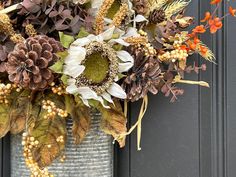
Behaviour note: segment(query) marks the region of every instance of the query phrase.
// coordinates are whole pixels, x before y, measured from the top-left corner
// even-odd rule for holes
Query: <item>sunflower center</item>
[[[99,53],[94,53],[86,57],[86,60],[84,64],[85,68],[85,70],[83,74],[85,78],[89,80],[93,83],[98,84],[96,83],[100,83],[103,81],[107,78],[107,76],[109,69],[109,59],[100,55]]]
[[[99,95],[103,93],[104,91],[110,87],[110,86],[114,81],[118,73],[118,65],[119,67],[118,59],[116,53],[108,44],[104,43],[96,42],[92,42],[85,48],[87,49],[86,53],[86,57],[84,61],[81,64],[85,66],[85,71],[81,75],[76,78],[76,83],[78,87],[83,87],[85,86],[90,88],[94,91]]]

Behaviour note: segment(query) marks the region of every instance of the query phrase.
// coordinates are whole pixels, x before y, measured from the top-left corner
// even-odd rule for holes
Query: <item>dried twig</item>
[[[23,3],[17,3],[19,4],[15,4],[13,5],[8,7],[1,10],[0,11],[1,14],[6,14],[11,12],[17,9],[18,6],[22,4]]]

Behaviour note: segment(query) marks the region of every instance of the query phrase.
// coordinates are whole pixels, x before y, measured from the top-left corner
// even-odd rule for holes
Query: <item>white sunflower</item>
[[[79,95],[85,104],[89,106],[88,100],[92,99],[100,101],[104,107],[107,107],[104,102],[105,100],[113,104],[112,96],[118,98],[122,99],[126,99],[126,94],[119,84],[118,86],[117,82],[119,73],[125,72],[129,70],[133,65],[134,61],[131,55],[127,52],[123,50],[117,51],[111,47],[116,43],[126,46],[130,45],[124,41],[121,37],[117,39],[112,39],[115,30],[115,26],[107,30],[103,33],[96,36],[91,34],[86,37],[78,39],[72,43],[68,51],[68,55],[65,62],[63,73],[69,76],[68,85],[66,89],[68,93],[72,94]]]

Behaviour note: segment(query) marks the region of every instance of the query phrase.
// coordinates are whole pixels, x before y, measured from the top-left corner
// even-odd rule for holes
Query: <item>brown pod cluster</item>
[[[59,59],[56,53],[63,50],[63,49],[60,43],[54,39],[48,37],[44,35],[38,35],[34,37],[29,37],[24,43],[20,43],[16,45],[14,49],[8,56],[8,60],[6,64],[6,69],[9,75],[9,80],[14,83],[19,85],[24,88],[28,88],[32,90],[42,90],[47,88],[54,80],[54,76],[52,72],[49,68],[51,66]]]
[[[149,7],[148,6],[148,1],[146,0],[135,0],[133,1],[134,9],[138,15],[139,14],[145,15],[147,12]]]
[[[126,91],[127,95],[127,99],[132,101],[133,102],[138,100],[142,98],[149,92],[153,94],[157,94],[158,92],[159,85],[161,80],[161,69],[158,60],[152,56],[147,56],[145,55],[145,51],[140,48],[137,48],[133,46],[127,49],[129,53],[133,56],[134,60],[134,65],[132,69],[127,73],[127,76],[123,82],[122,86]]]

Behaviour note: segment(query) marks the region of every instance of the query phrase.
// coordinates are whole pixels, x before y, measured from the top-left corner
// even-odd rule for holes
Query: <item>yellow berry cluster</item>
[[[57,115],[61,117],[66,118],[68,116],[68,112],[66,110],[62,110],[62,109],[56,107],[55,103],[49,100],[43,100],[42,103],[42,108],[46,110],[47,110],[47,114],[44,117],[45,119],[54,118],[56,114]]]
[[[31,177],[53,177],[53,175],[49,173],[47,168],[42,169],[39,167],[37,161],[36,163],[33,157],[33,153],[32,152],[33,148],[37,147],[39,143],[40,142],[33,137],[28,135],[28,133],[23,133],[22,143],[23,147],[23,154],[25,158],[25,162],[28,168],[30,169],[31,173]]]
[[[11,40],[15,43],[23,42],[25,40],[21,34],[17,34],[14,29],[11,23],[11,21],[8,15],[6,14],[0,13],[0,31],[5,33],[5,34],[9,35]]]
[[[57,137],[56,141],[59,143],[63,143],[64,142],[64,138],[61,134],[61,136]]]
[[[31,24],[27,24],[25,28],[26,34],[29,36],[33,36],[37,35],[37,34],[36,30],[35,30],[33,25]]]
[[[147,56],[151,56],[156,55],[156,49],[155,51],[154,47],[152,47],[150,43],[147,43],[143,45],[142,48],[144,49],[146,57]],[[141,36],[145,36],[147,39],[147,33],[144,31],[140,29],[139,32],[139,33]]]
[[[161,54],[158,56],[161,61],[170,61],[175,62],[177,60],[186,60],[187,56],[188,58],[188,54],[187,50],[180,49],[176,49],[174,50],[165,52],[164,54]]]
[[[114,15],[112,25],[117,26],[115,27],[119,27],[122,22],[123,19],[124,21],[125,16],[126,16],[129,9],[128,4],[126,3],[122,3],[120,8],[116,14]]]
[[[65,154],[64,156],[63,154],[60,159],[61,162],[64,162],[66,158]]]
[[[21,89],[22,88],[18,88],[16,84],[12,84],[8,83],[9,84],[0,83],[0,103],[8,104],[9,102],[8,97],[11,93],[13,89],[17,89],[16,90],[18,93]]]
[[[62,85],[58,85],[56,86],[54,82],[51,84],[51,89],[54,94],[56,94],[60,95],[67,94],[66,90],[66,86]]]
[[[111,7],[114,1],[115,0],[104,0],[96,16],[95,23],[95,30],[97,35],[103,32],[104,28],[104,24],[106,15],[107,15],[108,11]]]

